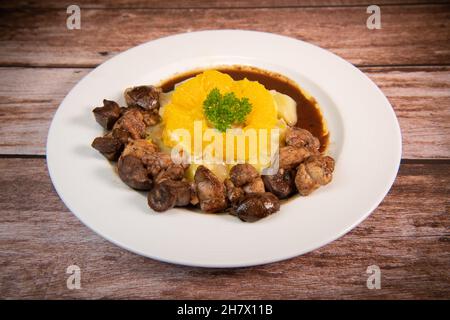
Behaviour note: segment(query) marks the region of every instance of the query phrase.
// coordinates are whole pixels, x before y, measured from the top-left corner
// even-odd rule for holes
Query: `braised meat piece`
[[[240,201],[245,195],[245,193],[243,189],[239,187],[236,187],[230,179],[225,179],[224,184],[226,188],[226,192],[227,198],[232,205],[237,205]]]
[[[191,199],[191,186],[188,182],[184,181],[165,180],[160,183],[156,184],[151,190],[148,195],[148,203],[151,208],[157,212],[161,212],[167,210],[176,206],[185,206],[189,204]]]
[[[285,139],[286,145],[295,147],[300,148],[305,148],[313,153],[317,153],[320,147],[320,143],[318,139],[314,136],[307,130],[295,127],[291,127],[286,130]]]
[[[189,182],[180,180],[165,180],[161,183],[167,185],[176,195],[176,202],[175,206],[185,206],[189,204],[191,199],[191,186]]]
[[[242,187],[245,193],[264,193],[265,191],[264,183],[261,177],[259,176],[252,181],[246,184]]]
[[[130,108],[135,106],[150,110],[155,110],[159,109],[160,104],[159,103],[159,97],[162,90],[159,88],[150,85],[148,86],[139,86],[126,89],[124,93],[125,101]]]
[[[113,137],[117,139],[123,144],[127,144],[130,138],[130,134],[125,129],[119,128],[114,128],[111,133]]]
[[[186,168],[183,165],[179,164],[172,164],[167,167],[167,168],[162,170],[156,175],[155,179],[155,183],[159,183],[163,181],[169,180],[173,180],[177,181],[178,180],[182,180],[184,177]]]
[[[237,164],[231,168],[229,175],[230,175],[230,179],[233,183],[235,186],[240,187],[246,184],[251,182],[258,177],[259,177],[259,173],[258,172],[252,165],[248,164]]]
[[[96,149],[97,150],[109,160],[112,161],[116,161],[119,157],[123,149],[123,144],[118,139],[114,138],[111,134],[108,134],[103,137],[96,137],[92,143],[92,147]]]
[[[299,164],[312,155],[311,151],[305,148],[299,148],[291,146],[286,146],[279,149],[279,168],[284,169],[292,169],[296,168]]]
[[[151,188],[152,184],[145,167],[140,159],[133,155],[129,154],[124,156],[123,155],[119,158],[118,165],[118,170],[119,176],[123,182],[132,188],[139,190],[148,190]]]
[[[157,124],[161,121],[161,117],[159,114],[152,111],[150,111],[142,110],[143,118],[143,120],[147,127],[148,126],[153,126]]]
[[[163,184],[156,184],[150,191],[147,198],[149,207],[158,212],[162,212],[174,207],[176,203],[176,195],[171,189],[169,185]]]
[[[199,200],[197,194],[195,182],[191,182],[190,185],[191,191],[191,195],[190,204],[195,205],[199,204]]]
[[[131,155],[135,156],[137,158],[143,160],[144,156],[152,155],[159,151],[159,149],[157,145],[147,140],[143,139],[139,139],[135,140],[132,140],[128,143],[123,151],[122,156]]]
[[[295,190],[294,176],[291,170],[280,169],[275,175],[267,175],[263,176],[264,185],[267,190],[272,193],[280,199],[286,198],[292,194]]]
[[[165,180],[181,180],[184,176],[187,166],[180,164],[175,164],[172,160],[170,154],[160,152],[157,145],[145,139],[138,139],[136,140],[131,140],[126,146],[122,153],[122,157],[129,155],[132,155],[137,158],[140,159],[146,169],[149,176],[154,178],[154,183],[159,183]]]
[[[93,111],[96,120],[104,129],[110,130],[119,118],[121,114],[121,109],[116,102],[104,99],[103,102],[103,106],[94,108]]]
[[[139,109],[135,108],[128,108],[113,126],[113,131],[120,132],[121,130],[123,134],[127,133],[129,138],[134,139],[138,139],[145,138],[146,125],[144,121],[144,118],[142,113]]]
[[[142,159],[143,162],[147,168],[149,174],[154,177],[157,177],[159,173],[163,170],[165,170],[174,164],[171,158],[171,155],[166,153],[160,152],[157,152],[153,153],[145,154],[143,158]]]
[[[221,211],[225,209],[227,205],[225,194],[225,187],[215,175],[206,167],[202,165],[198,167],[194,176],[194,180],[196,185],[196,191],[199,201],[201,210],[205,212],[216,212]]]
[[[233,213],[239,217],[243,221],[249,222],[253,222],[268,216],[273,213],[280,209],[280,203],[278,198],[271,193],[267,192],[265,193],[254,193],[246,195],[240,203],[234,208]]]
[[[295,184],[300,194],[304,196],[308,195],[322,185],[328,184],[332,179],[332,174],[334,170],[334,159],[328,156],[315,155],[309,158],[303,163],[298,167],[297,173],[295,177]]]

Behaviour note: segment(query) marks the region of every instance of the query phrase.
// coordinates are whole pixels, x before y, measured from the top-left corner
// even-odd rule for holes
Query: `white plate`
[[[310,44],[290,38],[267,33],[233,30],[222,30],[181,34],[152,41],[123,52],[94,69],[74,87],[58,108],[50,128],[47,144],[47,161],[52,181],[60,197],[71,211],[87,226],[110,241],[133,252],[162,261],[186,265],[209,267],[236,267],[256,265],[287,259],[318,248],[340,237],[360,223],[377,207],[389,190],[396,176],[401,158],[401,135],[397,119],[389,102],[376,85],[359,70],[334,54]],[[292,79],[314,96],[321,106],[331,134],[331,141],[328,153],[337,160],[333,181],[307,197],[298,198],[283,205],[280,211],[255,223],[244,223],[232,216],[195,213],[184,209],[173,209],[164,213],[155,213],[147,206],[146,195],[132,190],[122,183],[106,159],[90,146],[93,139],[102,134],[102,128],[95,122],[92,112],[93,107],[101,105],[103,97],[124,103],[122,93],[125,88],[135,85],[156,83],[176,73],[202,67],[233,64],[251,65],[280,73]]]

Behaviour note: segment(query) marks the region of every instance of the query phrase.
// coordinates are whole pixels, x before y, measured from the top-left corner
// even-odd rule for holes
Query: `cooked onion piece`
[[[277,113],[279,118],[284,119],[289,126],[294,126],[297,122],[297,110],[296,112],[297,105],[295,101],[289,96],[278,92],[274,90],[269,91],[272,95],[276,105],[277,109]]]

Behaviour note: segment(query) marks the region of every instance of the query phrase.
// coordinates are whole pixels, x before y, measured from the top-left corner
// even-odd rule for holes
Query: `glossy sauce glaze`
[[[297,113],[298,121],[295,126],[306,129],[319,139],[321,144],[320,151],[322,152],[326,150],[329,140],[329,134],[326,128],[325,122],[316,101],[312,98],[308,99],[303,93],[301,89],[291,80],[279,74],[252,67],[242,66],[226,66],[213,68],[229,75],[235,80],[241,80],[245,78],[252,81],[257,81],[263,85],[269,90],[274,90],[287,95],[296,101],[297,105]],[[163,92],[168,92],[174,89],[175,85],[204,71],[199,69],[177,75],[160,83]]]

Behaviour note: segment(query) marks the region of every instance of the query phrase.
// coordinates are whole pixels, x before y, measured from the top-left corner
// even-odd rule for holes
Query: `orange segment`
[[[267,129],[269,136],[271,128],[274,128],[277,122],[277,112],[273,98],[269,91],[261,84],[255,81],[243,80],[235,81],[228,75],[215,70],[208,70],[188,80],[175,88],[170,104],[166,105],[163,117],[164,128],[163,137],[163,143],[172,148],[180,142],[171,135],[177,129],[185,129],[191,134],[191,153],[193,152],[194,130],[194,121],[199,119],[202,123],[203,133],[208,128],[208,124],[203,112],[203,103],[210,91],[217,87],[222,94],[232,92],[239,98],[247,97],[252,105],[252,111],[247,116],[243,129],[244,132],[249,129]],[[245,154],[245,160],[249,159],[249,148],[247,143]],[[202,140],[204,146],[211,142]],[[264,137],[268,143],[270,143],[269,137]],[[257,136],[258,142],[261,137]],[[225,133],[221,135],[225,138]],[[235,144],[234,149],[238,147]],[[223,149],[226,150],[225,144]]]

